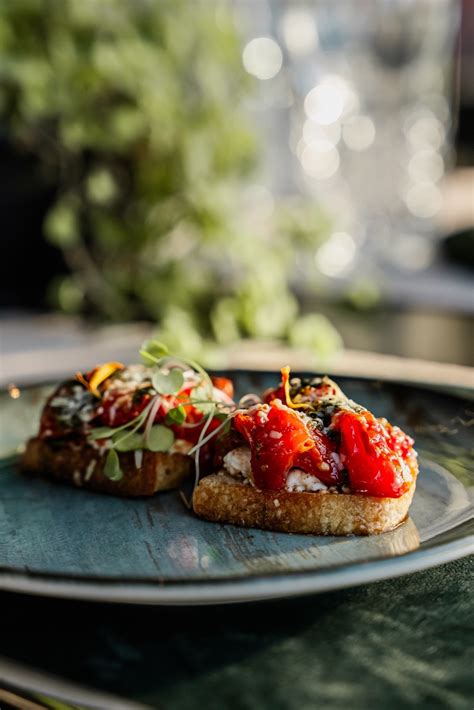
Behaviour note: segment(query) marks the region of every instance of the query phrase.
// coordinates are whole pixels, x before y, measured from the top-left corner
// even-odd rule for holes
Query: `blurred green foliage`
[[[270,217],[246,219],[240,198],[242,178],[251,172],[256,160],[256,140],[238,106],[253,85],[241,66],[241,47],[230,17],[221,3],[195,0],[4,0],[0,1],[0,119],[16,146],[39,157],[45,178],[57,187],[57,197],[44,222],[44,236],[62,250],[71,273],[53,285],[52,294],[61,309],[116,320],[143,318],[155,320],[171,347],[196,353],[207,339],[223,345],[244,336],[290,338],[293,342],[303,327],[289,282],[294,276],[295,251],[314,253],[315,245],[324,238],[328,225],[318,209],[292,206],[274,209]],[[321,317],[306,324],[305,340],[325,352],[325,334],[338,343],[330,325]]]

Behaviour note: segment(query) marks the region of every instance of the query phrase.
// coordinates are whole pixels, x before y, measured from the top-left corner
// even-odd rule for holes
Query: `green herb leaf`
[[[192,394],[189,401],[194,405],[195,409],[203,414],[208,414],[215,409],[215,403],[212,401],[205,401],[209,399],[209,392],[207,386],[200,386],[193,389]]]
[[[107,456],[104,469],[104,475],[108,478],[113,481],[120,481],[123,477],[123,472],[120,466],[119,458],[117,453],[113,448],[108,452]]]
[[[109,427],[96,427],[91,430],[88,435],[88,438],[94,441],[109,438],[115,434],[117,430]]]
[[[181,405],[169,410],[166,416],[166,420],[165,420],[167,424],[175,424],[179,425],[183,424],[186,418],[186,412],[185,408]]]
[[[140,350],[140,354],[145,362],[147,365],[154,364],[161,358],[169,354],[169,350],[164,344],[157,340],[150,340],[143,343],[142,347]]]
[[[114,441],[113,445],[115,450],[121,452],[132,451],[145,448],[143,434],[136,432],[132,432],[128,434],[119,433],[115,436],[113,440]]]
[[[146,442],[146,448],[154,452],[165,452],[169,450],[174,441],[174,433],[168,428],[161,425],[155,425],[150,430]]]
[[[180,391],[184,383],[184,376],[182,370],[177,368],[173,368],[166,374],[159,370],[156,370],[152,376],[152,384],[158,393],[163,394],[175,394]]]

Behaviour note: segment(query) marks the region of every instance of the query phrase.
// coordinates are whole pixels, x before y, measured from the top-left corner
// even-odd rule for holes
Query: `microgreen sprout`
[[[194,454],[196,467],[196,484],[199,480],[200,450],[228,424],[229,418],[236,409],[233,403],[216,400],[213,382],[208,374],[198,363],[173,356],[164,344],[156,340],[150,340],[143,344],[140,353],[146,367],[151,399],[139,414],[131,420],[117,427],[100,426],[92,428],[88,434],[88,441],[100,443],[107,451],[104,474],[112,480],[120,480],[123,474],[117,452],[121,453],[143,449],[155,452],[165,452],[170,450],[176,437],[171,427],[176,426],[184,428],[201,428],[198,440],[190,453]],[[188,411],[185,407],[191,407],[202,415],[197,421],[187,421]],[[219,425],[209,433],[209,428],[214,419],[222,420]],[[163,423],[156,423],[157,415],[163,405],[166,415],[158,418]],[[173,407],[165,411],[173,397],[177,398]]]

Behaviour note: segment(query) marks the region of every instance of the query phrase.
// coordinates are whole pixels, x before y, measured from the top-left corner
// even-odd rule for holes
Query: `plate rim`
[[[64,581],[37,575],[0,573],[0,591],[4,591],[75,600],[128,604],[194,606],[271,600],[302,596],[380,581],[424,570],[474,554],[474,533],[463,538],[430,548],[421,549],[391,558],[366,562],[328,570],[256,579],[252,578],[228,581],[203,582],[198,584],[190,582],[185,585],[169,584],[160,585],[156,582],[124,584],[105,580],[100,582],[82,581]]]

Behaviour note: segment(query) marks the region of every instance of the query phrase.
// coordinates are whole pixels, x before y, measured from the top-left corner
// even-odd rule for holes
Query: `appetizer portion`
[[[21,462],[21,468],[29,473],[44,474],[77,486],[124,496],[144,496],[178,486],[200,464],[209,465],[212,459],[212,435],[227,417],[227,412],[234,408],[232,382],[225,378],[211,378],[198,364],[185,362],[170,355],[164,346],[152,340],[140,351],[145,364],[126,366],[117,362],[106,363],[86,374],[78,373],[75,378],[59,385],[44,406],[37,436],[28,441]],[[196,453],[194,460],[189,455],[194,449]]]
[[[415,489],[418,467],[412,439],[400,429],[347,398],[336,384],[327,377],[307,379],[290,378],[289,368],[283,368],[281,386],[265,393],[263,401],[232,414],[230,431],[219,439],[215,459],[215,473],[202,479],[194,491],[193,506],[196,514],[209,520],[285,532],[336,535],[380,533],[394,528],[406,518]]]

